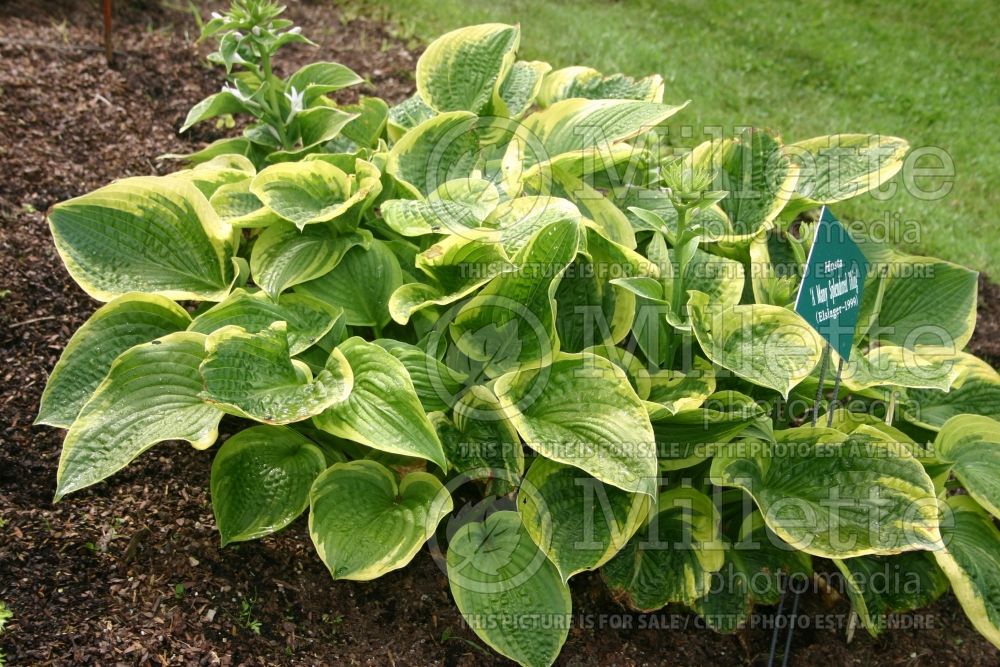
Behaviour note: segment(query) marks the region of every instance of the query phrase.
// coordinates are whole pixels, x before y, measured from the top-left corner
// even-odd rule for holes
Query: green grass
[[[995,26],[1000,23],[1000,4],[978,1],[887,3],[834,0],[809,0],[798,2],[724,0],[714,3],[589,0],[367,0],[366,10],[391,18],[402,35],[426,40],[459,26],[491,21],[522,24],[521,58],[546,60],[556,67],[579,64],[638,76],[658,72],[666,81],[666,102],[693,101],[670,128],[676,134],[681,124],[694,126],[694,138],[675,142],[685,146],[702,140],[701,127],[755,125],[779,130],[787,142],[837,132],[870,132],[905,137],[914,148],[932,146],[947,152],[955,164],[951,193],[928,201],[914,198],[900,186],[895,195],[882,201],[867,196],[835,209],[842,219],[874,221],[880,232],[891,222],[891,238],[908,248],[1000,274],[1000,133],[997,118],[1000,101],[1000,41],[995,39]],[[915,179],[927,191],[933,179]],[[918,166],[936,166],[932,158],[925,158]]]

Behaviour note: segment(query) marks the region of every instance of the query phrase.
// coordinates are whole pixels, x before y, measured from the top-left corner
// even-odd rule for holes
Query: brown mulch
[[[155,161],[158,154],[191,150],[218,135],[212,127],[180,137],[176,133],[189,106],[220,85],[219,71],[204,65],[204,48],[192,46],[193,20],[162,2],[116,1],[117,67],[107,70],[100,52],[75,47],[100,44],[98,1],[33,0],[0,3],[0,318],[0,407],[0,595],[15,615],[0,643],[11,665],[139,664],[246,665],[504,665],[462,623],[448,592],[446,577],[426,550],[407,568],[370,583],[333,582],[312,549],[303,520],[262,541],[219,548],[208,496],[211,454],[171,443],[153,449],[111,480],[55,505],[51,502],[62,434],[53,428],[31,426],[46,375],[72,333],[97,306],[70,281],[52,245],[42,213],[53,203],[83,193],[121,176],[164,172],[172,167]],[[568,665],[709,665],[764,664],[771,632],[759,626],[727,637],[697,627],[697,618],[686,614],[628,615],[607,595],[596,574],[574,578],[574,610],[580,616],[559,661]],[[830,615],[824,626],[796,630],[791,664],[996,665],[996,652],[976,634],[950,596],[926,612],[933,629],[899,629],[875,641],[859,629],[851,645],[844,640],[847,602],[806,594],[802,610],[813,620]],[[295,50],[281,60],[287,71],[317,57],[344,62],[374,82],[365,92],[397,101],[412,92],[415,56],[387,25],[359,18],[350,21],[326,3],[293,3],[289,13],[322,47]],[[977,351],[999,359],[1000,292],[984,281]]]

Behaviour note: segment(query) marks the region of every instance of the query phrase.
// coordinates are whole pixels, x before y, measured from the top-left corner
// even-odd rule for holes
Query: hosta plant
[[[334,579],[369,580],[404,566],[428,543],[447,574],[454,600],[475,633],[493,649],[527,666],[553,663],[573,622],[569,582],[580,572],[599,569],[616,599],[637,611],[686,606],[722,632],[739,628],[755,606],[777,604],[790,577],[811,578],[814,556],[833,560],[863,626],[876,635],[886,627],[886,614],[924,607],[951,586],[970,619],[994,643],[1000,645],[1000,531],[1000,374],[963,349],[973,334],[976,272],[857,237],[871,265],[852,353],[839,381],[819,369],[824,343],[790,307],[816,230],[816,211],[875,189],[900,170],[908,145],[895,137],[840,134],[789,143],[758,128],[686,151],[670,150],[664,124],[685,106],[664,102],[664,82],[518,60],[519,27],[491,23],[450,32],[429,45],[416,67],[416,95],[391,108],[372,136],[282,153],[276,163],[223,152],[169,176],[128,178],[54,207],[48,216],[57,249],[78,285],[103,304],[71,339],[48,381],[37,421],[68,429],[58,470],[56,499],[104,480],[159,442],[185,440],[198,449],[215,448],[210,494],[222,545],[276,533],[307,512],[309,534]]]

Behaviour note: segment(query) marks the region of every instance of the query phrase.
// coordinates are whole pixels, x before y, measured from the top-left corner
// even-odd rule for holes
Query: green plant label
[[[812,246],[806,262],[802,280],[795,304],[794,310],[810,324],[832,347],[845,361],[849,361],[854,333],[862,303],[862,294],[867,273],[866,259],[858,246],[828,208],[824,206],[816,229]]]

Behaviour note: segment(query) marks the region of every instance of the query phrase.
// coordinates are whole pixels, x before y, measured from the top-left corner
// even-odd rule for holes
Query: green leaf
[[[811,205],[831,204],[855,197],[877,188],[896,174],[902,166],[904,157],[909,149],[909,144],[901,138],[878,135],[852,134],[839,134],[818,137],[790,144],[787,148],[787,152],[799,167],[800,176],[795,186],[795,198],[805,200]]]
[[[985,416],[966,414],[952,417],[942,427],[934,443],[934,455],[942,463],[950,464],[952,472],[971,496],[981,505],[995,516],[1000,517],[1000,422]]]
[[[250,185],[253,178],[245,178],[240,181],[221,185],[212,195],[209,202],[223,223],[240,228],[248,228],[265,227],[282,221],[282,218],[266,207],[254,193],[250,192]]]
[[[392,319],[401,324],[406,324],[416,312],[435,305],[447,305],[463,298],[502,273],[516,269],[501,247],[490,240],[453,235],[446,237],[416,256],[415,265],[423,274],[421,282],[408,283],[401,286],[391,295],[388,306]]]
[[[235,277],[232,259],[236,245],[231,227],[221,222],[203,195],[194,185],[182,179],[167,177],[138,177],[120,180],[88,194],[54,205],[48,217],[56,247],[71,276],[90,296],[102,302],[132,291],[156,293],[168,298],[217,301],[225,297]]]
[[[466,622],[484,642],[503,655],[527,667],[547,667],[555,661],[568,634],[572,611],[570,593],[555,567],[531,539],[516,512],[502,511],[489,515],[483,523],[470,523],[460,527],[452,539],[447,556],[449,585],[456,603]]]
[[[415,345],[391,339],[377,339],[375,343],[386,350],[401,362],[407,370],[424,410],[428,412],[449,410],[464,390],[465,375],[453,370],[437,359]]]
[[[199,122],[222,115],[249,112],[257,105],[252,101],[244,99],[229,91],[224,91],[206,97],[191,108],[180,130],[181,134]]]
[[[430,415],[450,464],[455,471],[469,479],[480,482],[486,495],[505,495],[517,488],[524,470],[524,456],[521,441],[498,399],[489,388],[477,385],[471,387],[454,405],[453,420],[441,413]]]
[[[228,413],[272,424],[283,424],[304,420],[346,400],[351,391],[353,378],[350,366],[336,349],[329,357],[323,370],[313,379],[310,371],[291,359],[286,332],[286,322],[276,322],[257,333],[250,333],[238,326],[227,326],[209,335],[206,341],[206,357],[200,368],[205,390],[199,395]]]
[[[937,565],[931,553],[921,551],[904,553],[893,556],[865,556],[843,560],[835,559],[834,563],[844,576],[849,598],[862,623],[872,636],[878,636],[887,629],[888,616],[893,613],[907,612],[927,607],[948,590],[948,581]]]
[[[945,261],[897,254],[895,261],[905,266],[905,276],[901,273],[889,276],[875,325],[868,332],[870,337],[885,343],[894,343],[912,350],[920,346],[952,347],[955,352],[962,350],[971,338],[975,327],[978,286],[978,272]]]
[[[544,456],[582,469],[601,481],[627,491],[654,495],[658,476],[653,431],[644,407],[622,370],[606,359],[592,354],[563,355],[547,367],[504,375],[496,381],[495,390],[517,430],[528,445]]]
[[[354,374],[354,385],[348,400],[315,417],[314,422],[318,428],[340,437],[355,441],[381,451],[426,459],[435,463],[443,470],[447,470],[447,461],[441,444],[421,405],[414,386],[404,365],[387,351],[375,344],[353,336],[337,348],[346,359]]]
[[[700,357],[695,357],[689,370],[662,370],[650,375],[650,388],[647,400],[660,405],[670,414],[676,414],[682,411],[698,408],[716,390],[716,376],[711,363]]]
[[[638,530],[649,512],[652,497],[642,494],[632,494],[604,484],[577,468],[559,463],[543,457],[537,457],[521,484],[518,496],[518,508],[526,531],[555,565],[564,581],[579,572],[596,569],[614,556]]]
[[[552,71],[546,75],[538,96],[539,103],[543,106],[548,106],[560,101],[573,98],[602,99],[621,99],[640,100],[650,102],[662,102],[664,91],[664,80],[658,75],[653,75],[637,80],[622,74],[613,74],[605,77],[598,71],[588,67],[574,66]]]
[[[254,244],[250,260],[251,273],[257,285],[276,298],[281,292],[289,287],[321,277],[336,267],[350,248],[357,246],[369,248],[373,237],[367,230],[339,233],[326,224],[310,225],[301,230],[291,223],[280,223],[267,227]]]
[[[160,296],[129,293],[115,299],[97,310],[73,335],[52,371],[41,398],[38,416],[34,423],[69,428],[87,401],[107,374],[112,362],[121,354],[134,346],[186,328],[191,320],[186,311],[172,301]]]
[[[871,387],[890,386],[931,389],[948,391],[961,374],[961,368],[951,347],[932,348],[921,345],[916,351],[890,344],[882,344],[863,355],[855,351],[849,363],[845,365],[843,375],[843,386],[850,391],[860,391]]]
[[[307,105],[318,96],[363,83],[364,79],[345,66],[334,62],[316,62],[305,65],[290,76],[287,82],[288,91],[294,90],[303,94],[303,102]]]
[[[555,323],[561,350],[577,353],[590,346],[620,343],[628,334],[633,322],[635,311],[635,299],[631,293],[615,289],[610,282],[614,277],[639,275],[648,270],[649,264],[641,255],[607,239],[589,226],[586,231],[586,251],[579,253],[560,281],[555,296],[558,317]]]
[[[724,558],[715,508],[707,496],[691,488],[675,488],[660,494],[655,510],[648,523],[601,571],[614,598],[638,611],[655,611],[670,603],[693,604],[709,590],[713,573],[723,568]]]
[[[580,239],[580,229],[575,222],[566,220],[551,224],[538,232],[513,261],[520,269],[496,277],[463,306],[449,326],[449,330],[459,349],[471,358],[486,363],[487,372],[492,376],[527,365],[547,363],[559,349],[555,328],[555,294],[562,274],[576,255]]]
[[[926,389],[907,389],[907,403],[902,412],[906,420],[919,426],[933,430],[938,430],[952,417],[965,413],[981,415],[1000,420],[1000,374],[987,363],[968,353],[958,353],[956,364],[958,375],[949,391]]]
[[[520,34],[519,27],[493,23],[466,27],[447,33],[433,41],[419,58],[416,69],[416,83],[418,95],[433,109],[438,112],[469,111],[478,114],[492,102],[513,64]]]
[[[713,456],[719,446],[729,442],[765,414],[764,410],[748,396],[734,391],[723,391],[708,397],[703,408],[681,411],[671,415],[658,415],[651,420],[656,443],[660,469],[667,471],[691,467]]]
[[[487,225],[499,229],[499,242],[509,256],[515,256],[543,228],[553,223],[565,220],[580,222],[582,218],[581,212],[573,203],[561,198],[545,196],[525,196],[501,202],[486,221]]]
[[[250,189],[265,205],[277,214],[302,229],[309,224],[334,220],[343,215],[358,201],[357,195],[352,193],[352,181],[344,171],[324,161],[288,162],[270,166],[261,171],[252,181]]]
[[[454,179],[467,177],[476,161],[476,154],[479,149],[479,138],[476,130],[478,118],[473,114],[461,110],[431,117],[407,132],[393,146],[387,158],[385,171],[399,181],[414,197],[427,196],[440,185]]]
[[[719,204],[730,220],[736,234],[750,235],[770,226],[792,196],[799,176],[798,167],[786,153],[778,137],[764,130],[750,129],[735,140],[726,142],[713,158],[719,169],[719,184],[716,189],[725,190],[729,193]]]
[[[951,496],[945,503],[941,529],[943,541],[945,548],[933,552],[938,564],[949,580],[955,596],[975,628],[992,644],[1000,649],[1000,597],[996,594],[1000,587],[1000,534],[991,516],[984,511],[968,496]]]
[[[342,107],[347,111],[358,116],[342,128],[341,134],[359,146],[375,148],[385,132],[389,110],[385,101],[379,98],[361,97],[358,103]]]
[[[788,309],[767,305],[741,305],[709,309],[709,296],[701,292],[691,291],[688,304],[689,314],[697,341],[710,361],[757,385],[774,389],[787,399],[789,391],[809,375],[820,359],[823,343],[819,336],[799,315]]]
[[[317,478],[309,495],[310,510],[309,529],[314,546],[334,579],[368,581],[405,566],[411,561],[425,541],[433,535],[440,521],[453,510],[451,496],[436,477],[424,472],[410,472],[398,483],[392,472],[381,464],[370,460],[358,460],[333,465]]]
[[[359,113],[349,113],[340,109],[324,106],[315,106],[301,111],[296,115],[292,124],[293,130],[298,136],[298,146],[285,150],[276,150],[267,155],[267,161],[273,163],[291,162],[299,160],[322,147],[322,145],[336,138],[345,127],[359,118]]]
[[[402,272],[397,259],[384,241],[373,240],[368,247],[357,245],[348,249],[338,264],[319,278],[295,286],[295,293],[304,294],[334,307],[343,309],[346,323],[352,326],[382,327],[390,320],[389,301],[392,294],[403,282]]]
[[[405,133],[437,114],[422,99],[419,94],[415,94],[389,109],[387,132],[391,142],[398,142]]]
[[[309,506],[309,492],[313,482],[326,468],[326,460],[322,451],[308,439],[291,429],[277,426],[256,426],[244,430],[227,440],[218,451],[212,464],[211,483],[212,506],[223,547],[232,542],[252,540],[277,532],[295,520]]]
[[[534,168],[523,176],[527,179],[537,174],[546,163],[585,159],[585,156],[604,153],[616,143],[626,141],[659,125],[685,107],[687,103],[677,106],[633,100],[603,100],[567,99],[528,116],[523,122],[523,133],[518,136],[525,142],[525,163]]]
[[[210,334],[227,326],[238,326],[253,335],[280,321],[287,322],[287,336],[291,355],[298,355],[322,339],[341,317],[342,311],[323,302],[301,294],[286,294],[274,301],[264,292],[249,293],[242,289],[235,289],[226,300],[199,314],[191,323],[187,330],[205,334]]]
[[[542,86],[543,77],[551,70],[551,65],[545,62],[537,61],[517,61],[513,65],[502,85],[499,93],[508,116],[512,118],[519,118],[531,107]]]
[[[741,488],[753,496],[771,529],[795,548],[820,557],[841,558],[873,554],[891,554],[916,549],[930,549],[940,542],[934,487],[922,466],[903,444],[844,435],[832,430],[822,440],[818,435],[828,430],[804,427],[783,433],[778,443],[747,441],[720,446],[712,462],[711,475],[713,483]]]
[[[199,449],[205,449],[215,442],[222,412],[199,398],[202,382],[198,369],[204,357],[205,335],[188,332],[177,332],[131,348],[115,359],[107,375],[84,406],[65,438],[57,474],[56,502],[67,494],[105,480],[157,443],[167,440],[186,440]]]
[[[493,184],[483,179],[469,178],[443,183],[424,200],[404,199],[388,200],[379,207],[385,223],[395,232],[408,237],[432,234],[467,234],[471,231],[482,227],[484,221],[499,201],[499,193]]]

